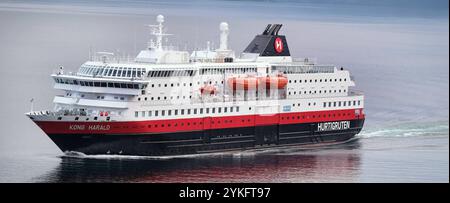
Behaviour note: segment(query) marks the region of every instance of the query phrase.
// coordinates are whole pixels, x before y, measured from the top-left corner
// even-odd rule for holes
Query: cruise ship
[[[54,108],[50,110],[31,111],[25,114],[64,152],[80,152],[88,155],[103,154],[149,156],[184,155],[294,146],[301,147],[310,147],[342,143],[354,138],[362,129],[365,119],[363,93],[354,89],[355,81],[346,68],[329,65],[320,65],[308,58],[292,58],[290,52],[286,37],[280,34],[281,24],[270,24],[248,44],[244,51],[236,56],[235,52],[228,47],[229,25],[225,22],[220,23],[218,33],[220,47],[213,49],[208,41],[206,49],[191,51],[181,51],[165,45],[169,34],[165,33],[163,15],[157,15],[156,24],[150,26],[152,36],[146,49],[141,51],[133,59],[121,57],[114,53],[102,52],[95,53],[75,72],[66,72],[62,66],[51,75],[54,82],[54,87],[63,93],[54,97]]]

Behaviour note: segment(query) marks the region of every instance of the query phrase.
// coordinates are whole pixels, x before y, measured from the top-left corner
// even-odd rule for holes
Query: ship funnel
[[[285,35],[279,35],[279,32],[283,24],[268,24],[262,33],[263,34],[256,35],[252,41],[243,52],[246,53],[259,54],[259,56],[290,56],[290,54]]]

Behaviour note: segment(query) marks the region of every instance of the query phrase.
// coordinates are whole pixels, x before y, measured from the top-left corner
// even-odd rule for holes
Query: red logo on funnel
[[[277,37],[275,40],[274,45],[275,50],[277,53],[281,53],[283,50],[283,43],[281,39],[282,38]]]

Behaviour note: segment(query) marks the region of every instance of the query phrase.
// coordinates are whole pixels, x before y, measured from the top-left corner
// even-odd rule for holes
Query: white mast
[[[219,50],[228,50],[227,43],[228,45],[228,37],[229,31],[228,24],[226,22],[222,22],[220,25],[220,32],[221,30],[220,39],[220,45]]]
[[[164,28],[163,24],[164,20],[164,16],[162,15],[158,15],[156,19],[158,25],[150,25],[148,26],[154,28],[152,31],[151,35],[157,36],[156,37],[156,47],[152,40],[150,43],[149,48],[155,48],[155,49],[160,51],[163,50],[163,44],[162,46],[163,36],[168,36],[172,34],[167,34],[163,33],[163,28]]]

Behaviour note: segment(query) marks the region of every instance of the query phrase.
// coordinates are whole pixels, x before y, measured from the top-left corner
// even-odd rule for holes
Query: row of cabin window
[[[323,107],[327,107],[327,103],[328,103],[328,107],[334,107],[339,106],[337,107],[346,106],[352,106],[352,102],[354,107],[355,106],[357,105],[360,106],[361,102],[360,100],[356,101],[357,100],[353,101],[342,101],[342,104],[341,101],[337,102],[323,102]],[[316,106],[316,102],[311,103],[310,101],[308,104],[308,106]],[[291,105],[294,107],[296,106],[296,104],[295,103]],[[297,103],[297,107],[298,106],[300,106],[300,103]]]
[[[210,107],[212,108],[206,108],[182,109],[166,110],[162,110],[148,111],[147,117],[149,117],[156,116],[154,117],[162,116],[166,116],[166,112],[167,112],[167,116],[172,116],[172,111],[174,116],[181,115],[189,115],[194,114],[192,115],[201,114],[208,114],[211,112],[212,114],[216,113],[216,108],[214,107]],[[238,106],[236,107],[223,107],[223,113],[227,113],[228,109],[231,114],[234,110],[239,113],[239,108]],[[147,111],[141,111],[141,117],[146,117],[146,115]],[[217,107],[217,113],[222,113],[222,107]],[[135,117],[139,117],[139,111],[135,111]]]
[[[341,101],[335,102],[337,101],[333,102],[323,102],[323,107],[338,107],[345,106],[343,107],[348,106],[360,106],[361,104],[361,100],[357,100],[352,101]]]
[[[293,119],[291,120],[300,119],[308,119],[313,118],[313,119],[317,117],[318,118],[322,118],[320,117],[326,118],[328,116],[329,118],[334,117],[349,116],[352,114],[348,113],[347,114],[343,113],[339,113],[337,114],[320,114],[314,115],[308,116],[310,115],[304,116],[306,115],[300,116],[283,116],[282,115],[281,120],[286,120]]]
[[[125,83],[114,83],[102,82],[82,81],[73,80],[67,79],[63,79],[57,78],[55,79],[56,83],[64,84],[77,85],[95,87],[105,87],[118,88],[137,89],[141,89],[139,86],[139,84]]]
[[[149,97],[151,101],[156,100],[166,100],[169,98],[165,96],[163,97]],[[148,101],[148,97],[144,97],[144,101]],[[172,95],[170,98],[171,100],[175,98]],[[180,96],[177,96],[176,99],[180,99]],[[186,96],[181,97],[184,99],[186,99]],[[138,101],[141,101],[141,99],[139,96]],[[191,97],[193,96],[189,96],[189,99],[193,98]]]
[[[177,127],[178,125],[183,126],[186,124],[184,122],[180,122],[180,123],[174,123],[173,125],[169,123],[168,122],[167,127]],[[162,127],[166,127],[166,125],[165,124],[157,125],[159,124],[155,124],[153,125],[148,125],[148,128],[152,128],[152,126],[155,128]],[[211,123],[212,124],[221,124],[221,120],[217,121],[212,120]],[[244,120],[246,119],[241,119],[242,124],[243,123],[247,122],[251,122],[251,120],[250,119]],[[233,123],[233,120],[224,120],[223,123]],[[191,125],[191,122],[186,122],[187,127]],[[197,125],[197,123],[198,122],[192,122],[192,125]],[[201,125],[203,125],[203,122],[199,122],[198,124]],[[231,135],[226,137],[235,137]],[[242,135],[242,134],[240,135],[241,137]],[[234,135],[237,136],[239,136],[238,135]],[[221,136],[224,137],[226,136]],[[220,135],[219,137],[221,137]]]
[[[335,91],[334,89],[334,93],[340,92],[338,93],[345,92],[346,92],[345,88],[344,90],[339,89],[338,92],[336,89]],[[313,91],[309,91],[309,93],[310,94],[316,94],[317,92],[317,90]],[[294,92],[290,92],[289,91],[289,95],[291,95],[291,93],[293,93],[293,95],[296,95],[297,93],[295,90]],[[319,90],[319,94],[321,94],[322,92],[322,90]],[[328,93],[327,92],[327,90],[324,90],[323,93]],[[331,90],[329,90],[329,93],[332,93],[333,91]],[[298,94],[302,94],[301,90],[300,92],[299,90]],[[308,92],[306,91],[304,91],[304,94],[307,94]]]
[[[108,117],[110,116],[106,117],[106,121],[110,121],[110,117]],[[77,121],[78,121],[80,117],[75,117],[74,120]],[[98,117],[93,117],[93,120],[96,120],[94,121],[98,120]],[[62,120],[62,117],[58,117],[57,120]],[[86,121],[90,120],[89,119],[89,117],[85,118]]]
[[[300,65],[301,66],[295,65],[294,66],[288,65],[289,66],[283,65],[275,65],[277,66],[272,66],[272,70],[276,70],[285,74],[296,74],[315,73],[333,73],[334,71],[334,67],[332,66],[314,66],[306,65],[308,66]]]
[[[158,87],[162,87],[162,86],[166,87],[170,86],[171,87],[177,86],[178,87],[182,84],[178,83],[171,83],[169,84],[151,84],[151,86],[152,88],[156,86]],[[205,85],[209,83],[210,84],[212,84],[212,81],[206,82],[207,81],[203,82],[204,85],[205,83]],[[183,83],[183,86],[187,86],[187,83]],[[194,83],[189,83],[189,86],[192,86],[193,84]],[[215,81],[215,84],[218,84],[218,81]],[[199,86],[201,82],[197,82],[197,83]],[[221,81],[221,84],[225,83],[223,82],[225,81]]]
[[[312,83],[314,81],[315,83],[324,81],[325,82],[330,81],[328,82],[333,82],[333,79],[323,79],[325,80],[321,79],[313,79],[315,80],[310,79],[309,82],[310,83]],[[304,79],[306,80],[299,80],[298,79],[298,83],[302,83],[302,81],[305,83],[308,83],[308,80]],[[297,83],[297,80],[289,80],[289,83]],[[344,79],[340,78],[339,80],[340,82],[344,81],[348,81],[347,80],[345,77]],[[339,79],[334,79],[335,82],[339,81],[337,80]]]
[[[95,98],[100,99],[105,99],[105,96],[98,96]],[[66,96],[72,96],[72,93],[66,93]],[[119,100],[119,97],[118,96],[114,96],[114,99]],[[81,97],[83,98],[86,96],[83,94],[81,94]],[[120,100],[124,100],[124,97],[120,97]]]
[[[231,73],[235,74],[252,72],[256,72],[258,70],[255,68],[203,68],[201,69],[200,70],[200,74],[203,75],[223,74],[225,73],[223,72],[232,74]]]
[[[107,66],[107,67],[94,66],[92,67],[82,67],[79,72],[80,74],[93,75],[98,75],[112,77],[140,77],[145,74],[145,69],[143,68],[135,68],[115,67],[111,67]]]

